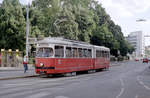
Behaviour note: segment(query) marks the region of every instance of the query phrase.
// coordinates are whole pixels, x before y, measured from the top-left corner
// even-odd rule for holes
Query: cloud
[[[106,10],[106,12],[110,15],[112,19],[115,23],[120,25],[122,28],[122,32],[123,30],[124,35],[128,35],[129,33],[134,31],[141,30],[144,32],[146,33],[144,34],[149,34],[150,36],[149,30],[150,20],[148,20],[150,16],[149,12],[150,10],[150,0],[98,0]],[[136,19],[139,19],[137,18],[142,18],[147,20],[146,22],[142,22],[138,23],[137,24]]]
[[[115,14],[123,17],[133,17],[135,13],[136,14],[143,13],[149,10],[150,8],[150,0],[98,0],[101,4],[102,2],[102,6],[107,9],[106,10],[107,12],[111,14],[115,12]]]
[[[98,0],[101,4],[102,2],[102,5],[111,16],[119,16],[117,15],[124,17],[130,17],[134,15],[129,11],[128,10],[125,6],[126,5],[121,4],[123,3],[119,1],[120,2],[116,2],[115,0]]]
[[[3,0],[0,0],[0,2],[1,4]]]
[[[128,9],[128,11],[135,13],[142,13],[147,11],[150,7],[150,1],[148,0],[119,0],[122,2],[119,4],[124,5],[125,5],[126,9]]]
[[[28,2],[31,4],[33,0],[19,0],[20,2],[20,3],[24,4],[28,4]],[[1,4],[3,0],[0,0],[0,2]]]
[[[23,4],[26,4],[30,3],[31,4],[33,0],[21,0],[19,1]]]

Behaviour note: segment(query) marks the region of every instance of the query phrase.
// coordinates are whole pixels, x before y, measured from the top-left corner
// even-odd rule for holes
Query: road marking
[[[27,97],[25,98],[43,98],[43,97],[51,94],[48,92],[41,92],[36,94],[30,95]]]
[[[138,98],[138,95],[136,95],[135,98]]]
[[[147,90],[150,90],[150,87],[144,84],[144,82],[140,80],[140,76],[137,76],[137,81],[143,86],[145,86],[143,87]]]
[[[121,89],[120,93],[115,97],[118,98],[123,94],[125,89],[124,88],[124,84],[123,79],[120,79],[121,85],[122,86]]]
[[[62,96],[57,96],[54,98],[68,98],[70,97]]]

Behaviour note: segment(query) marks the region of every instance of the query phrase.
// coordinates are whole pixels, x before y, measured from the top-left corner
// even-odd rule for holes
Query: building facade
[[[144,35],[142,31],[134,31],[136,32],[131,32],[126,38],[127,41],[134,47],[135,51],[134,53],[135,57],[141,58],[139,57],[144,57],[145,53],[144,54],[145,50],[145,46],[144,39]]]
[[[146,57],[150,58],[150,46],[146,46],[145,49],[145,57]]]

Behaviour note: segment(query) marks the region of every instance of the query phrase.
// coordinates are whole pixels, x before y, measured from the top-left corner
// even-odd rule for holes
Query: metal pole
[[[28,59],[28,53],[29,49],[28,51],[29,47],[29,43],[28,39],[29,33],[29,2],[26,9],[26,55]]]

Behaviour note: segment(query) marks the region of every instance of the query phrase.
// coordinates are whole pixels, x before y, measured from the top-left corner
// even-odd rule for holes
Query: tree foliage
[[[115,24],[111,19],[111,18],[106,12],[102,5],[97,2],[98,1],[92,0],[43,0],[34,0],[31,5],[30,8],[29,19],[30,17],[30,37],[38,37],[42,35],[46,37],[50,36],[55,37],[65,37],[63,38],[78,40],[92,43],[92,44],[96,45],[109,47],[111,50],[111,54],[117,56],[118,56],[118,51],[120,51],[121,55],[124,56],[128,53],[132,53],[134,49],[132,47],[125,39],[124,37],[120,26]],[[26,10],[26,6],[20,4],[18,0],[4,0],[1,7],[0,8],[0,22],[1,20],[0,27],[1,31],[0,42],[0,48],[17,48],[22,49],[24,48],[25,38],[24,40],[25,32],[25,28]]]
[[[23,50],[25,45],[24,46],[25,42],[25,38],[24,40],[25,34],[25,19],[23,15],[21,3],[20,5],[19,0],[4,0],[0,8],[0,22],[1,20],[0,25],[0,48],[10,49],[8,48],[14,49],[18,49]]]

